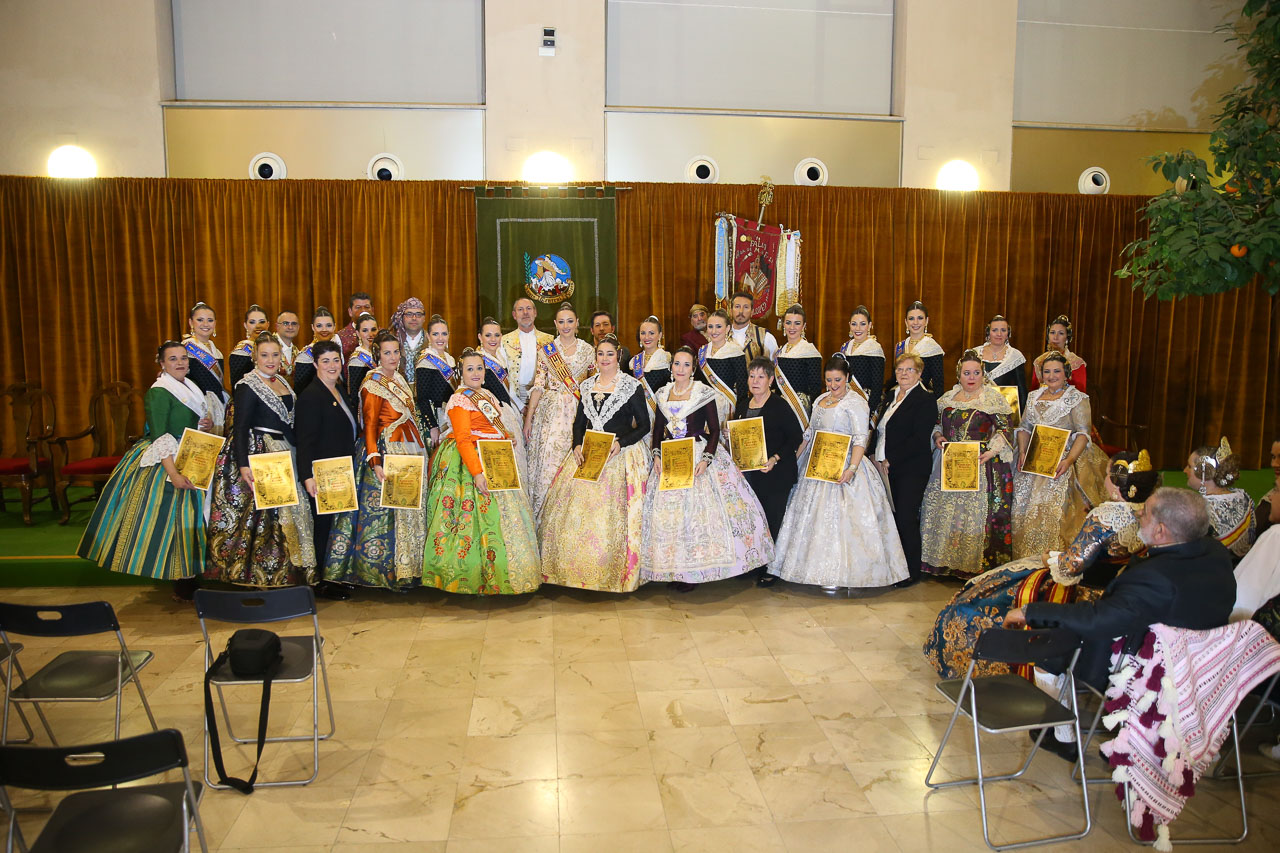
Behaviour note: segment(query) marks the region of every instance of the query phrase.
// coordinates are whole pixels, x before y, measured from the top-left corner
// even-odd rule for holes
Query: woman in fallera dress
[[[784,341],[774,354],[774,361],[777,368],[776,382],[778,390],[783,399],[793,411],[802,427],[806,427],[813,402],[823,391],[823,358],[815,346],[805,339],[806,319],[804,308],[797,303],[786,309],[783,320]]]
[[[1066,357],[1068,368],[1068,383],[1082,392],[1087,392],[1087,365],[1083,358],[1071,351],[1070,347],[1074,340],[1074,327],[1067,315],[1061,313],[1051,321],[1046,328],[1045,337],[1045,352],[1035,358],[1032,371],[1030,389],[1035,390],[1043,384],[1041,366],[1046,356],[1054,352],[1060,353]]]
[[[362,586],[400,589],[416,585],[421,577],[425,532],[423,504],[414,509],[383,508],[381,501],[382,484],[385,478],[384,461],[387,455],[426,455],[426,447],[420,429],[412,390],[399,370],[400,342],[392,332],[382,330],[373,338],[378,367],[368,374],[360,390],[362,444],[356,450],[358,511],[341,515],[334,521],[324,578],[329,581]],[[423,489],[424,496],[428,474],[424,458]]]
[[[938,401],[939,423],[933,430],[934,462],[921,509],[922,569],[925,573],[968,578],[1009,561],[1013,557],[1012,542],[1013,463],[1016,453],[1011,417],[1013,412],[1003,394],[987,382],[980,354],[970,349],[963,355],[956,368],[958,383]],[[980,442],[979,490],[975,491],[941,491],[941,451],[947,442],[974,442]]]
[[[879,411],[885,386],[884,372],[885,356],[883,347],[872,333],[874,328],[869,310],[864,305],[858,305],[852,313],[849,322],[849,339],[839,351],[849,363],[852,377],[867,395],[869,407],[873,413]]]
[[[1199,491],[1204,497],[1208,505],[1211,533],[1229,549],[1237,561],[1248,553],[1257,537],[1257,516],[1253,502],[1246,491],[1233,485],[1239,478],[1240,458],[1233,453],[1227,440],[1224,436],[1216,448],[1205,446],[1197,448],[1189,457],[1184,472],[1188,479],[1188,486]]]
[[[157,579],[172,580],[175,599],[189,600],[205,567],[206,535],[203,507],[205,494],[175,468],[174,461],[184,429],[210,430],[213,422],[205,413],[205,395],[188,376],[190,360],[185,345],[168,340],[158,348],[157,359],[162,371],[145,395],[146,435],[126,452],[103,489],[77,549],[78,555],[113,571]]]
[[[455,359],[448,353],[449,339],[449,327],[440,314],[433,314],[427,322],[427,346],[423,349],[415,369],[415,382],[418,407],[432,447],[437,444],[443,428],[447,427],[448,418],[445,414],[445,405],[458,386]]]
[[[299,395],[316,375],[313,350],[313,345],[322,341],[333,340],[336,333],[336,325],[332,314],[326,307],[320,306],[314,312],[311,327],[313,337],[311,342],[300,350],[294,361],[294,389]]]
[[[1067,382],[1067,358],[1059,353],[1049,353],[1040,364],[1045,385],[1029,394],[1027,406],[1016,434],[1018,449],[1014,478],[1013,557],[1017,559],[1064,548],[1081,524],[1087,511],[1105,500],[1106,457],[1091,440],[1091,409],[1089,397]],[[1041,424],[1069,431],[1066,450],[1052,478],[1021,471],[1034,428]]]
[[[773,389],[776,368],[772,360],[764,356],[755,358],[748,366],[748,392],[739,402],[734,419],[761,417],[768,461],[763,469],[743,472],[744,477],[758,499],[765,514],[771,536],[776,540],[782,525],[789,497],[797,481],[796,456],[804,436],[804,429],[792,410]],[[757,579],[757,586],[772,586],[779,578],[765,566]]]
[[[225,404],[229,398],[223,382],[223,356],[211,339],[216,336],[216,315],[212,308],[203,302],[197,302],[188,313],[189,334],[183,338],[182,345],[187,351],[189,359],[189,370],[186,377],[205,394],[212,394],[220,404]]]
[[[310,512],[300,499],[305,495],[301,484],[294,482],[300,501],[291,507],[256,510],[249,457],[260,453],[294,452],[294,412],[296,400],[289,383],[279,376],[280,343],[271,333],[261,332],[253,343],[254,368],[236,384],[233,400],[234,414],[232,431],[219,456],[212,486],[212,501],[208,527],[208,558],[204,577],[233,584],[266,587],[312,584],[316,579],[316,561]]]
[[[694,379],[694,354],[688,347],[682,347],[672,356],[672,382],[659,390],[651,442],[654,463],[646,489],[641,561],[641,581],[669,581],[677,591],[690,591],[694,585],[740,575],[771,562],[774,551],[766,517],[757,498],[732,460],[722,438],[716,391]],[[695,438],[693,487],[660,492],[663,439]]]
[[[518,407],[518,397],[514,394],[515,386],[515,378],[512,374],[504,349],[501,344],[502,332],[500,323],[494,317],[485,317],[482,321],[478,335],[480,346],[479,352],[484,362],[486,371],[483,387],[497,398],[504,405]]]
[[[929,321],[928,310],[921,301],[915,301],[910,305],[906,315],[906,325],[907,337],[895,345],[894,352],[895,359],[905,353],[911,353],[920,357],[924,365],[921,377],[926,389],[936,398],[940,398],[946,390],[944,363],[945,352],[928,331]]]
[[[821,586],[830,593],[842,588],[884,587],[909,579],[906,559],[893,522],[893,512],[882,479],[865,453],[870,435],[870,412],[864,395],[849,384],[849,366],[842,356],[833,356],[824,367],[827,392],[817,397],[798,459],[798,472],[806,470],[817,430],[852,436],[839,483],[801,477],[791,496],[775,548],[771,572],[790,582]]]
[[[924,645],[924,655],[943,678],[963,677],[971,660],[973,647],[981,631],[1001,625],[1007,612],[1033,602],[1065,603],[1097,600],[1108,583],[1134,558],[1146,550],[1138,534],[1141,507],[1159,484],[1159,473],[1154,470],[1146,450],[1138,454],[1123,452],[1111,458],[1106,486],[1108,500],[1091,510],[1066,549],[1014,560],[971,579],[940,612]],[[980,675],[1009,673],[1008,664],[982,661],[977,671]]]
[[[642,439],[649,433],[651,424],[642,381],[620,369],[618,339],[609,333],[596,346],[596,373],[584,381],[573,430],[573,446],[551,484],[539,526],[543,583],[609,592],[628,592],[640,586],[639,565],[645,491],[650,467],[649,453]],[[583,441],[587,430],[612,433],[615,437],[605,466],[597,482],[573,478],[583,462]]]
[[[1007,319],[1000,315],[995,315],[986,326],[986,339],[978,350],[982,357],[984,369],[989,379],[997,386],[1017,388],[1018,407],[1015,416],[1019,415],[1025,408],[1028,393],[1025,355],[1010,344],[1011,328]]]
[[[669,352],[662,348],[663,328],[661,322],[656,316],[650,315],[640,324],[637,335],[639,351],[632,359],[629,366],[624,366],[632,376],[641,382],[648,406],[651,420],[656,410],[656,394],[659,389],[671,381],[671,357]],[[646,445],[649,437],[646,433]]]
[[[422,585],[458,594],[509,595],[531,592],[540,585],[541,573],[532,509],[524,489],[491,491],[477,449],[478,440],[513,440],[500,410],[504,405],[483,388],[485,367],[481,354],[468,347],[457,362],[462,384],[445,405],[451,427],[433,456],[426,507],[426,546],[422,569]]]
[[[540,349],[528,403],[525,409],[523,433],[528,444],[528,491],[531,498],[535,519],[540,518],[548,489],[565,456],[573,446],[573,426],[580,397],[580,386],[594,371],[594,349],[590,344],[576,337],[578,317],[571,303],[563,302],[554,316],[558,336]]]
[[[259,306],[255,304],[249,307],[244,316],[245,338],[238,343],[229,356],[228,363],[231,384],[234,389],[241,379],[253,369],[255,363],[254,344],[259,334],[269,330],[269,321],[266,312]]]
[[[729,315],[722,309],[714,312],[708,317],[705,335],[710,341],[697,352],[697,371],[695,377],[716,392],[717,412],[720,424],[726,422],[735,411],[738,402],[746,392],[746,357],[743,348],[734,341],[729,334],[730,322]]]
[[[376,362],[373,350],[373,340],[378,331],[377,320],[369,313],[362,313],[356,319],[357,345],[348,359],[345,368],[345,386],[347,390],[349,407],[357,413],[360,409],[360,389],[369,372],[375,368]]]

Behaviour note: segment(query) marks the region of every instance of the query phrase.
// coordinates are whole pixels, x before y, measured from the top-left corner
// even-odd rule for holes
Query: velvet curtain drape
[[[347,294],[367,290],[383,323],[400,300],[413,294],[451,323],[454,352],[474,341],[476,328],[474,198],[455,182],[294,181],[269,182],[155,179],[58,180],[4,176],[0,181],[0,381],[37,380],[55,396],[61,432],[83,428],[92,389],[119,378],[144,388],[153,380],[155,345],[184,331],[188,307],[201,298],[218,311],[218,344],[225,352],[242,336],[242,313],[249,303],[298,311],[305,325],[315,305],[327,305],[344,324]],[[1006,193],[944,193],[930,190],[778,187],[765,219],[803,232],[802,286],[811,339],[826,353],[843,343],[850,309],[865,303],[887,351],[902,335],[905,307],[918,298],[930,308],[930,328],[953,364],[965,346],[980,344],[987,319],[1000,312],[1012,321],[1014,343],[1031,359],[1043,349],[1044,324],[1062,311],[1076,322],[1073,349],[1087,359],[1094,415],[1150,425],[1143,441],[1161,467],[1180,467],[1192,446],[1228,436],[1249,467],[1258,467],[1280,427],[1280,302],[1252,286],[1222,295],[1165,303],[1144,300],[1113,275],[1123,246],[1140,232],[1143,198]],[[652,312],[664,321],[670,341],[679,337],[692,301],[712,302],[712,223],[719,210],[754,218],[757,189],[746,185],[636,184],[618,193],[619,320],[624,343],[632,344],[638,322]],[[1120,443],[1122,436],[1103,428],[1104,438]]]

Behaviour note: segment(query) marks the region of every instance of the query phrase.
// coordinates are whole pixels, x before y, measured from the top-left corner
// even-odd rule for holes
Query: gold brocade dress
[[[540,518],[550,485],[566,455],[572,449],[573,427],[579,401],[576,387],[594,372],[594,349],[591,344],[579,339],[572,354],[565,354],[558,339],[540,348],[532,388],[542,388],[542,394],[534,413],[527,458],[529,481],[528,490],[531,499],[535,520]],[[575,381],[575,388],[571,389],[553,367],[550,350],[556,351]]]

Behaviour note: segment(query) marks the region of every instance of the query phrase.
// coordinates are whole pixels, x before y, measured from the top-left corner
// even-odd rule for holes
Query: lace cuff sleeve
[[[1000,460],[1006,463],[1012,463],[1014,459],[1014,449],[1006,439],[1004,432],[998,432],[990,441],[988,444],[989,449],[996,452]]]
[[[179,443],[170,433],[163,433],[145,450],[140,460],[140,467],[147,468],[160,464],[164,458],[176,456]]]

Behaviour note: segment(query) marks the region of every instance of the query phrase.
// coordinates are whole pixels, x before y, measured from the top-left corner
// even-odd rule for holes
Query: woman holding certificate
[[[112,571],[174,581],[174,598],[190,600],[205,564],[206,534],[203,510],[204,491],[177,469],[174,461],[186,429],[208,431],[213,426],[205,411],[205,393],[188,377],[190,361],[186,345],[167,340],[160,346],[156,357],[162,371],[145,395],[146,435],[127,452],[117,465],[96,504],[76,553]]]
[[[548,489],[565,456],[573,447],[573,426],[580,398],[580,385],[594,370],[595,355],[591,344],[577,338],[578,318],[571,303],[563,302],[555,315],[558,337],[540,349],[530,394],[524,415],[524,436],[528,444],[529,489],[535,517],[540,518]]]
[[[449,327],[439,314],[433,314],[427,324],[427,344],[414,369],[414,383],[423,423],[429,431],[431,444],[436,445],[445,420],[444,407],[458,385],[455,360],[447,351],[449,340]]]
[[[833,356],[824,367],[827,391],[816,399],[799,457],[800,480],[792,494],[778,538],[771,572],[791,582],[821,586],[830,593],[843,588],[883,587],[909,579],[909,570],[894,526],[892,509],[882,479],[865,453],[870,433],[870,412],[864,395],[850,385],[848,362],[841,356]],[[829,470],[824,470],[823,460],[836,462]]]
[[[469,347],[460,356],[457,367],[462,387],[448,399],[446,410],[451,429],[433,455],[426,509],[426,549],[421,568],[423,585],[453,593],[482,595],[519,594],[536,590],[542,580],[537,541],[529,499],[520,485],[512,442],[515,436],[505,424],[499,401],[483,387],[486,369],[482,355]]]
[[[293,455],[295,397],[288,383],[278,375],[282,351],[277,337],[262,331],[253,342],[254,367],[234,387],[234,430],[221,451],[213,481],[211,510],[208,525],[208,563],[204,577],[229,583],[261,587],[274,587],[313,583],[316,578],[316,563],[310,511],[301,504],[302,488],[297,478]]]
[[[756,357],[748,367],[748,392],[739,403],[734,419],[728,426],[733,459],[744,471],[744,476],[762,506],[771,535],[776,540],[782,525],[789,497],[797,479],[796,454],[803,439],[804,430],[791,409],[773,390],[776,367],[768,357]],[[766,567],[757,579],[757,586],[770,586],[779,579]],[[747,458],[750,444],[757,449],[757,459]],[[758,418],[758,428],[749,423]]]
[[[709,340],[697,353],[698,372],[695,376],[715,391],[719,423],[725,423],[735,411],[739,400],[746,392],[746,357],[744,349],[734,341],[729,334],[730,322],[728,313],[721,309],[712,313],[708,318],[705,333]]]
[[[852,377],[866,393],[870,410],[874,413],[879,411],[884,390],[884,376],[885,356],[884,349],[871,332],[873,328],[870,312],[865,306],[859,305],[854,310],[849,319],[849,339],[839,352],[849,363]]]
[[[1066,549],[1014,560],[971,579],[940,613],[923,649],[926,657],[943,678],[963,677],[971,660],[973,647],[981,631],[1001,625],[1005,614],[1033,602],[1065,603],[1097,600],[1108,583],[1128,564],[1128,560],[1146,550],[1138,534],[1139,518],[1143,504],[1160,483],[1146,450],[1140,453],[1122,452],[1111,459],[1106,487],[1108,500],[1091,510]],[[1009,672],[1008,665],[982,662],[979,672],[984,675]]]
[[[294,361],[294,390],[300,395],[316,374],[313,351],[316,344],[334,339],[336,335],[336,325],[332,314],[325,306],[318,306],[314,312],[311,327],[313,337],[311,342],[300,350]]]
[[[1001,315],[997,315],[988,322],[986,329],[986,339],[979,349],[987,375],[996,386],[1016,388],[1019,414],[1025,407],[1027,395],[1026,361],[1024,355],[1010,344],[1011,330],[1008,320]]]
[[[426,478],[426,448],[419,429],[413,391],[400,371],[400,342],[392,331],[379,331],[373,340],[378,366],[367,376],[360,390],[362,445],[355,450],[359,457],[356,476],[359,510],[340,514],[334,521],[324,576],[330,582],[396,589],[415,585],[420,578],[425,537],[423,506]]]
[[[1011,420],[1012,408],[1001,392],[987,382],[981,354],[968,349],[957,364],[956,371],[959,382],[938,401],[939,422],[932,432],[932,442],[942,453],[936,454],[921,510],[922,569],[925,573],[968,578],[1008,561],[1012,555],[1013,534],[1011,528],[1015,447]]]
[[[355,508],[338,508],[344,501],[348,506],[356,501],[353,467],[353,452],[358,436],[357,420],[348,404],[342,381],[342,348],[336,341],[322,341],[312,344],[316,380],[299,393],[295,418],[298,476],[310,498],[318,573],[322,576],[329,560],[328,542],[335,514],[346,512],[354,514]],[[340,585],[321,580],[317,585],[317,594],[340,601],[349,597]],[[347,480],[335,474],[347,473]]]
[[[1091,440],[1091,412],[1089,396],[1068,383],[1068,358],[1060,353],[1050,353],[1041,361],[1041,373],[1045,384],[1028,395],[1027,407],[1016,433],[1019,461],[1014,478],[1013,531],[1013,557],[1017,559],[1063,548],[1079,528],[1088,509],[1105,501],[1106,458]]]
[[[361,313],[356,320],[357,345],[349,357],[346,365],[345,386],[347,390],[349,405],[358,412],[360,389],[368,373],[375,368],[376,361],[373,351],[373,339],[378,330],[377,320],[369,313]]]
[[[584,381],[573,432],[573,449],[552,481],[539,525],[544,583],[609,592],[628,592],[640,586],[639,565],[645,489],[649,474],[649,453],[642,440],[650,431],[650,417],[642,381],[620,369],[618,339],[607,333],[596,346],[596,374]]]
[[[677,591],[690,591],[694,585],[740,575],[771,562],[774,554],[773,543],[763,509],[722,443],[716,391],[694,379],[694,353],[689,347],[681,347],[672,357],[672,382],[659,390],[652,439],[654,464],[646,489],[640,568],[642,581],[669,581]]]
[[[804,338],[806,319],[804,308],[797,303],[786,309],[783,320],[784,342],[773,355],[777,369],[776,381],[779,394],[792,410],[802,429],[807,427],[809,414],[814,400],[823,390],[823,359],[816,347]]]
[[[928,310],[921,301],[915,301],[909,307],[906,317],[907,337],[895,345],[894,358],[911,352],[921,358],[924,365],[922,373],[922,381],[926,389],[936,398],[940,398],[945,390],[944,351],[928,331],[929,317]]]

